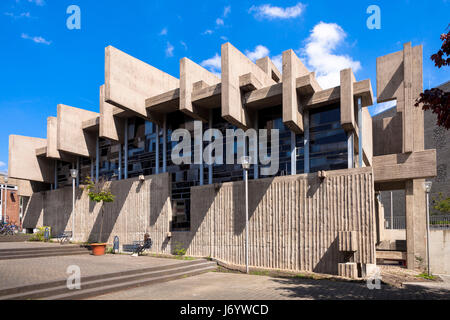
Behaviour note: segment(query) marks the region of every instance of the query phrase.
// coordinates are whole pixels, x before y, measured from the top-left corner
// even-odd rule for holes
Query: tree
[[[87,176],[85,180],[86,187],[85,185],[84,189],[88,191],[88,195],[91,201],[98,203],[102,203],[101,209],[101,219],[100,232],[98,238],[98,243],[101,243],[101,239],[103,228],[104,204],[105,203],[113,202],[115,200],[115,196],[112,194],[110,189],[106,185],[105,181],[98,182],[100,183],[95,184],[90,176]]]
[[[424,91],[416,101],[415,106],[417,107],[423,103],[422,110],[432,110],[433,113],[437,114],[437,125],[450,130],[450,93],[437,88],[432,88]],[[443,42],[440,50],[431,56],[431,60],[435,62],[435,66],[439,68],[446,66],[450,66],[450,24],[447,28],[448,32],[447,34],[442,34],[440,38]]]

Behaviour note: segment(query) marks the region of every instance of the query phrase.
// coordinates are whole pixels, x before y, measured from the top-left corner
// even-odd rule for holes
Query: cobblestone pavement
[[[66,272],[69,265],[76,265],[80,267],[82,277],[108,273],[152,267],[163,265],[168,265],[183,262],[175,259],[156,258],[143,256],[139,257],[132,257],[129,255],[114,255],[94,256],[88,254],[84,255],[62,256],[22,259],[4,260],[0,260],[0,289],[4,289],[14,287],[58,280],[66,280],[68,275]]]
[[[316,280],[285,278],[275,278],[264,276],[249,275],[230,273],[210,272],[201,275],[143,287],[108,294],[92,298],[98,300],[180,300],[273,300],[296,299],[386,299],[450,299],[450,288],[446,289],[442,287],[428,287],[411,285],[408,289],[401,289],[382,285],[380,289],[368,290],[366,283],[323,280]]]

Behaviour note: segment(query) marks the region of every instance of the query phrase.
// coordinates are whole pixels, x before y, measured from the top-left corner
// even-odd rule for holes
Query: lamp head
[[[426,181],[424,184],[424,188],[427,193],[429,193],[431,190],[432,186],[432,182],[430,181]]]
[[[250,169],[251,159],[249,156],[243,156],[242,158],[241,156],[241,161],[242,167],[244,170],[248,170]]]
[[[71,177],[75,179],[76,177],[77,179],[78,174],[78,170],[76,169],[70,169],[70,173]]]

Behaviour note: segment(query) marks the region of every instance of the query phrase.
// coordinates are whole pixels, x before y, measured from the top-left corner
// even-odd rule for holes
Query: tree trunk
[[[102,203],[101,208],[101,222],[100,231],[98,239],[99,239],[98,243],[103,243],[101,242],[102,240],[103,221],[104,209],[103,207],[104,203]]]

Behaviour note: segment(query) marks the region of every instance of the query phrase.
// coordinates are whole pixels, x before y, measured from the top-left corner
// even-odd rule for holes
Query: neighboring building
[[[17,225],[21,225],[21,218],[22,200],[18,193],[17,189],[16,179],[9,179],[4,175],[0,174],[0,221],[13,223]]]
[[[149,231],[154,241],[153,251],[167,253],[177,246],[184,246],[190,255],[212,257],[224,263],[241,267],[245,264],[245,193],[243,189],[243,170],[241,164],[179,164],[172,161],[171,155],[178,141],[170,140],[176,128],[191,133],[193,144],[186,155],[197,155],[202,159],[204,143],[195,134],[202,136],[208,128],[218,129],[224,136],[228,129],[279,129],[279,150],[269,147],[270,155],[279,157],[279,170],[265,177],[266,164],[252,163],[249,173],[249,199],[250,265],[256,267],[323,272],[355,277],[376,264],[376,246],[382,239],[382,208],[374,194],[380,190],[406,189],[407,250],[404,254],[410,268],[419,268],[416,257],[426,259],[422,213],[425,209],[423,179],[436,176],[436,150],[424,150],[423,111],[413,106],[415,97],[422,91],[422,47],[405,44],[403,50],[377,59],[378,102],[397,99],[397,111],[393,117],[373,122],[367,109],[373,102],[371,80],[356,81],[351,69],[341,70],[339,86],[323,90],[316,80],[314,72],[309,72],[291,49],[283,53],[282,74],[267,56],[253,63],[228,42],[221,47],[222,74],[220,78],[186,58],[180,60],[180,80],[112,47],[105,49],[105,84],[100,87],[100,114],[59,104],[56,116],[47,118],[47,139],[10,135],[9,176],[28,182],[31,191],[24,218],[24,229],[48,224],[55,233],[65,230],[74,230],[74,240],[85,241],[99,236],[110,244],[115,235],[119,235],[122,245],[141,238]],[[100,205],[91,205],[84,191],[77,188],[75,212],[71,210],[72,199],[70,168],[78,168],[77,187],[90,176],[97,180],[106,179],[117,197],[115,202],[105,206],[105,222],[98,215]],[[224,156],[239,160],[237,150],[244,142],[232,139],[224,149]],[[253,156],[261,146],[254,148],[249,142],[248,153]],[[100,236],[100,224],[105,226]]]

